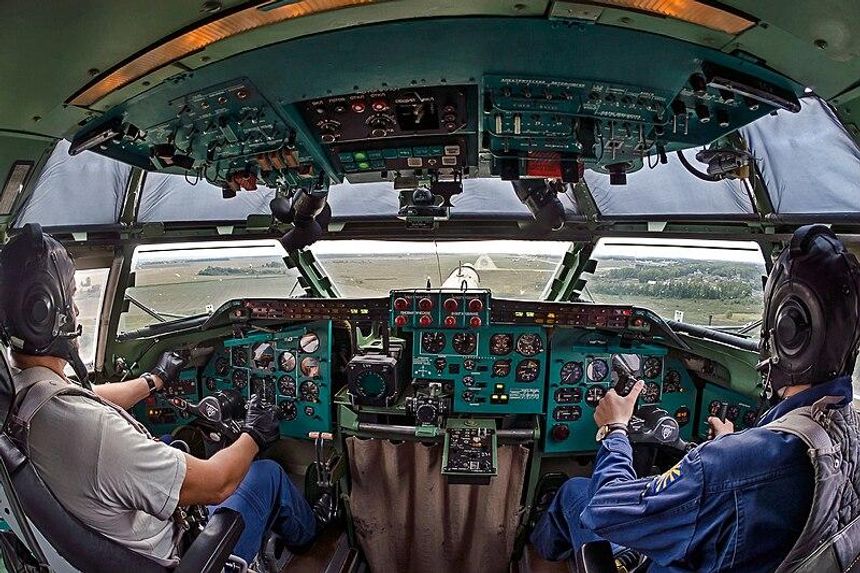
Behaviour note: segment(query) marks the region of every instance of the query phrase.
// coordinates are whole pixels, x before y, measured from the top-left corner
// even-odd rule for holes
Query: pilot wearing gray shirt
[[[269,525],[283,537],[288,546],[305,546],[313,540],[317,527],[312,509],[279,466],[271,461],[254,461],[257,454],[279,438],[278,424],[274,411],[255,396],[251,398],[241,436],[230,446],[202,460],[153,439],[144,428],[125,411],[142,399],[176,382],[184,364],[176,353],[163,353],[152,372],[130,381],[95,386],[92,394],[55,396],[39,410],[31,422],[29,442],[30,456],[36,470],[58,501],[73,515],[94,530],[164,565],[176,564],[181,554],[183,532],[173,517],[178,507],[207,504],[212,512],[223,506],[241,512],[246,526],[233,552],[250,563],[254,559]],[[80,377],[87,376],[77,351],[77,308],[74,304],[75,265],[63,246],[32,223],[27,225],[0,252],[0,336],[12,348],[13,377],[18,393],[25,398],[28,388],[47,381],[70,385],[64,370],[69,363]]]

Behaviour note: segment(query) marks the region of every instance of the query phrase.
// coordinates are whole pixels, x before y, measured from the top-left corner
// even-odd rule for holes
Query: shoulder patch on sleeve
[[[682,462],[680,460],[677,464],[659,476],[656,477],[652,482],[652,489],[655,494],[663,491],[682,476],[681,468],[680,467]]]

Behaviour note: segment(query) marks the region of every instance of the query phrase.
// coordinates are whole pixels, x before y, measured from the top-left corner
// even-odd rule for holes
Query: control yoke
[[[168,401],[182,416],[194,418],[200,425],[219,434],[224,438],[231,442],[238,438],[241,432],[240,426],[244,417],[245,401],[240,394],[231,390],[225,390],[204,398],[197,403],[190,402],[180,397],[171,397]]]

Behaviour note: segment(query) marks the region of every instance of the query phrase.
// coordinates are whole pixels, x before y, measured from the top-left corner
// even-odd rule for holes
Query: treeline
[[[676,261],[661,264],[636,262],[632,260],[624,260],[622,266],[607,269],[603,272],[598,271],[597,276],[589,284],[589,288],[592,292],[615,295],[638,295],[678,299],[697,299],[720,300],[747,298],[760,291],[762,270],[756,265],[733,262],[709,261]]]
[[[247,276],[276,275],[287,274],[287,270],[283,263],[274,262],[258,267],[234,267],[208,266],[198,271],[197,276]]]
[[[692,278],[687,279],[653,283],[625,281],[604,282],[600,281],[589,282],[589,288],[592,292],[600,294],[623,295],[638,295],[680,299],[700,299],[721,300],[751,297],[754,289],[750,283],[738,280],[705,281]]]
[[[699,276],[712,276],[745,280],[752,283],[761,281],[762,269],[755,265],[732,262],[709,261],[705,262],[698,262],[690,261],[686,263],[658,264],[628,263],[624,266],[611,268],[601,274],[602,278],[613,280],[637,279],[641,282],[670,280],[684,277]]]

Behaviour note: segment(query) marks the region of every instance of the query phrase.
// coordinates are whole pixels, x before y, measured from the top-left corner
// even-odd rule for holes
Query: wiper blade
[[[181,319],[188,318],[188,315],[164,312],[165,311],[158,311],[144,304],[128,293],[125,293],[124,298],[143,311],[160,322],[166,322],[170,319]]]
[[[720,331],[705,327],[674,321],[665,321],[672,330],[685,333],[697,337],[722,343],[752,352],[759,352],[759,347],[758,342],[742,336]]]

